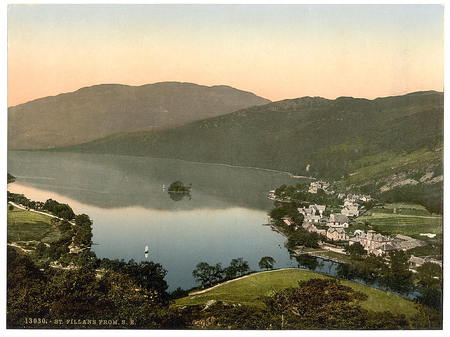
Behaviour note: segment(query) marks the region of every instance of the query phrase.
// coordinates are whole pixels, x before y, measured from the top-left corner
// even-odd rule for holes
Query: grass
[[[400,203],[394,203],[386,204],[382,207],[389,209],[394,209],[411,210],[417,210],[422,211],[427,213],[425,214],[430,214],[424,206],[418,204],[404,203],[398,202]]]
[[[430,163],[439,162],[442,158],[442,151],[433,151],[423,148],[410,153],[400,154],[393,152],[382,152],[374,155],[361,158],[354,163],[355,169],[349,176],[342,181],[346,185],[364,183],[370,180],[376,180],[376,178],[384,177],[388,174],[393,174],[398,171],[406,171],[413,168],[422,167],[426,166]]]
[[[381,207],[377,207],[367,214],[378,213],[393,214],[406,215],[429,216],[433,215],[423,206],[417,204],[399,203],[394,203],[390,204],[387,204]]]
[[[293,287],[297,287],[297,282],[303,280],[308,280],[314,278],[331,278],[331,277],[310,271],[299,269],[282,269],[271,271],[252,274],[246,277],[234,280],[230,282],[221,284],[204,293],[196,295],[192,295],[177,300],[174,305],[178,306],[204,304],[210,300],[214,300],[223,301],[229,303],[237,303],[255,306],[263,306],[261,297],[269,295],[273,292],[286,288]],[[361,306],[366,309],[376,311],[390,311],[393,313],[401,313],[411,317],[417,313],[416,304],[397,295],[376,289],[350,281],[341,280],[341,283],[367,295],[368,299],[361,302]]]
[[[60,233],[58,229],[50,223],[51,218],[47,216],[29,211],[15,208],[11,211],[8,207],[7,238],[7,242],[28,241],[39,241],[48,243],[56,241],[60,238]]]
[[[442,234],[442,216],[432,215],[422,206],[414,204],[396,203],[398,204],[388,204],[382,207],[375,207],[365,215],[358,218],[357,221],[361,223],[367,222],[376,231],[391,235],[400,234],[408,235],[414,237],[424,239],[418,234],[425,233]]]

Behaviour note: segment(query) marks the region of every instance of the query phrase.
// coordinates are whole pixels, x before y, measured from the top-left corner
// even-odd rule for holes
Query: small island
[[[168,193],[171,199],[175,201],[179,201],[183,199],[185,197],[189,197],[190,200],[191,198],[190,192],[191,190],[192,184],[185,185],[180,181],[175,181],[170,185],[168,189]]]
[[[190,193],[190,192],[192,185],[193,184],[185,185],[180,181],[175,181],[169,186],[168,191],[168,192],[179,193]]]

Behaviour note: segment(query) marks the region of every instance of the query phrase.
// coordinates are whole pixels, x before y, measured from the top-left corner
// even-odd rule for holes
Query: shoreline
[[[53,148],[51,149],[7,149],[8,152],[44,152],[73,153],[82,154],[103,155],[113,156],[132,157],[145,158],[156,159],[162,159],[178,161],[202,165],[210,165],[227,167],[231,168],[248,169],[263,171],[288,175],[291,179],[303,179],[316,180],[317,178],[313,177],[303,176],[294,174],[290,172],[273,169],[257,167],[249,166],[245,166],[222,163],[208,162],[202,162],[183,159],[175,158],[164,157],[160,157],[141,155],[132,155],[109,153],[86,152],[80,151],[69,151],[57,150]]]
[[[294,254],[293,255],[297,256],[302,255],[307,255],[337,263],[342,264],[349,264],[350,262],[338,259],[333,257],[323,256],[313,251],[314,252],[305,252],[291,251],[293,250],[289,251]],[[272,230],[280,234],[287,239],[288,239],[288,237],[284,231],[276,226],[272,224],[266,224],[270,226]],[[328,251],[325,248],[324,251]]]

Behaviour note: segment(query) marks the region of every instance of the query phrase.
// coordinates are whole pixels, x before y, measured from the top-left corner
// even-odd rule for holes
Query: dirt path
[[[29,250],[25,249],[19,245],[13,242],[11,243],[7,243],[8,246],[12,246],[13,247],[18,248],[24,252],[27,253],[27,254],[32,252],[34,250]]]
[[[43,215],[50,217],[55,218],[59,220],[66,220],[46,212],[39,211],[29,208],[26,207],[19,204],[17,204],[11,201],[9,201],[8,204],[10,204],[17,208],[28,211]],[[71,225],[75,225],[76,224],[72,221],[68,221]]]

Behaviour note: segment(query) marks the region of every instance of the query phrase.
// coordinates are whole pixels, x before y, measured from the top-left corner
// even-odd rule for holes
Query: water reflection
[[[243,257],[253,270],[258,270],[258,261],[263,256],[272,256],[277,262],[277,267],[295,267],[295,261],[291,260],[284,246],[284,238],[262,224],[267,222],[267,211],[272,204],[266,197],[267,191],[281,184],[296,181],[285,174],[255,170],[196,164],[170,160],[142,158],[137,157],[37,152],[10,152],[8,160],[8,171],[17,177],[17,181],[7,187],[11,192],[22,193],[31,199],[44,201],[49,198],[71,205],[75,212],[89,214],[93,221],[93,251],[100,257],[140,261],[145,259],[143,252],[145,245],[149,246],[149,259],[161,263],[168,271],[167,280],[172,290],[178,287],[189,288],[195,285],[192,276],[192,271],[199,262],[228,265],[233,258]],[[192,183],[191,198],[171,195],[163,188],[178,180]]]
[[[285,174],[261,170],[228,167],[216,165],[193,163],[177,160],[110,155],[42,152],[12,151],[8,153],[8,171],[18,178],[20,182],[67,196],[78,201],[104,208],[111,208],[137,206],[154,209],[165,209],[174,210],[185,209],[242,207],[267,211],[272,204],[266,197],[268,191],[282,184],[300,183],[301,179],[294,179]],[[172,203],[169,194],[160,187],[167,186],[177,180],[193,183],[191,202]]]
[[[316,258],[312,256],[305,254],[300,254],[302,255],[293,256],[296,260],[298,264],[299,268],[300,267],[306,268],[312,271],[316,271],[319,267],[323,267],[324,265],[323,263]]]

